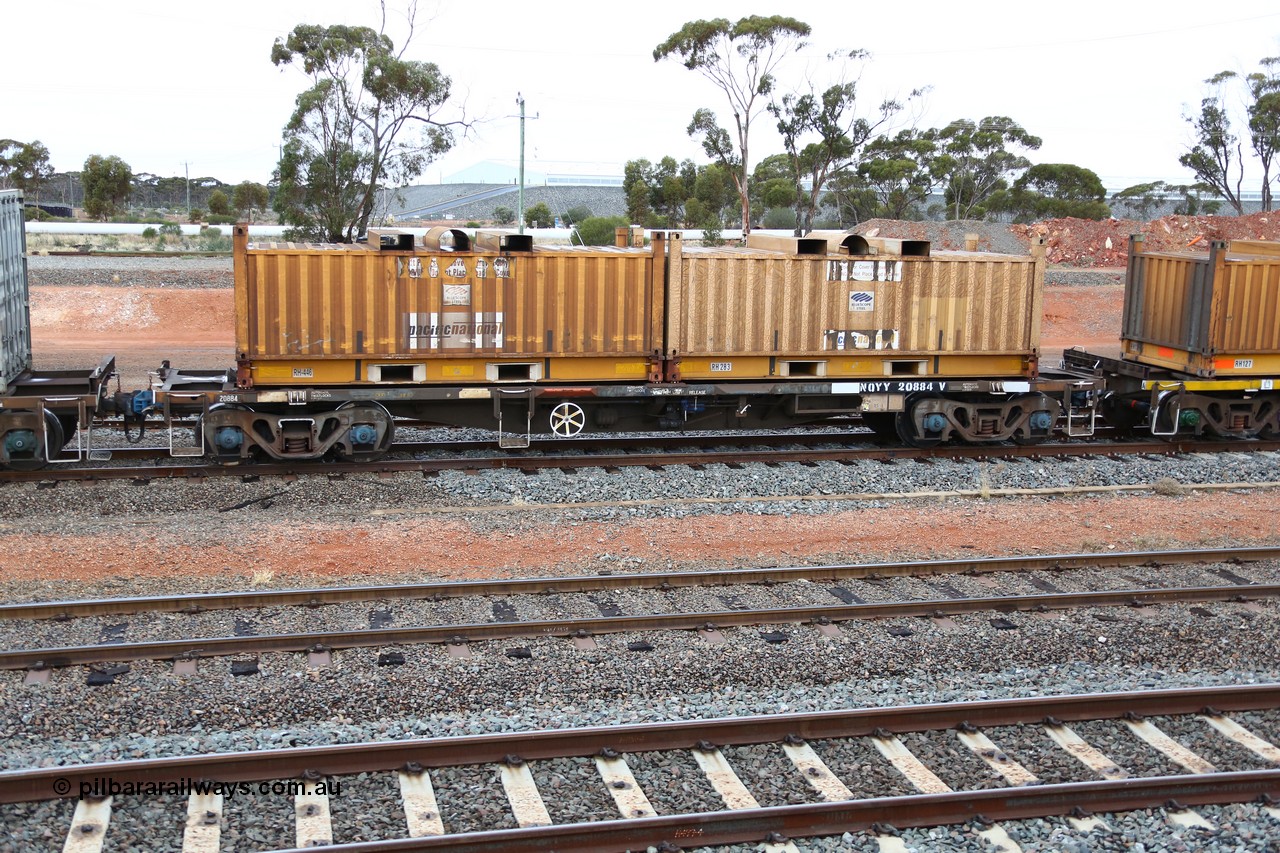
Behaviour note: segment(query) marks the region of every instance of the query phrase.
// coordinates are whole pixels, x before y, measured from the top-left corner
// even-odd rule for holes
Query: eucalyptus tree
[[[807,232],[812,226],[825,185],[832,176],[846,169],[856,168],[864,148],[905,105],[894,98],[885,98],[870,112],[863,114],[858,111],[858,79],[844,73],[850,62],[864,62],[871,55],[863,49],[828,54],[823,68],[841,68],[841,79],[821,91],[809,80],[807,90],[786,94],[766,107],[776,120],[794,179],[796,191],[797,234]],[[923,89],[911,92],[910,99],[921,97]]]
[[[413,7],[408,14],[409,35],[399,50],[385,31],[386,13],[384,5],[382,27],[299,25],[272,46],[271,61],[278,66],[299,65],[310,80],[310,87],[297,96],[295,108],[284,128],[282,154],[276,173],[278,184],[274,205],[283,222],[308,238],[348,243],[367,231],[381,187],[389,183],[400,187],[420,175],[431,161],[451,149],[454,142],[453,130],[463,122],[442,120],[440,115],[449,98],[451,81],[434,63],[405,59],[405,52],[413,36]]]
[[[686,68],[699,72],[723,92],[729,103],[733,118],[733,134],[721,125],[714,111],[708,108],[698,108],[687,128],[689,136],[701,138],[704,151],[712,161],[726,168],[732,176],[741,204],[743,234],[750,231],[750,168],[749,146],[751,124],[765,108],[766,100],[775,88],[774,70],[788,55],[803,48],[811,30],[809,25],[788,16],[753,16],[732,23],[727,19],[698,20],[687,23],[652,51],[655,61],[678,56]]]

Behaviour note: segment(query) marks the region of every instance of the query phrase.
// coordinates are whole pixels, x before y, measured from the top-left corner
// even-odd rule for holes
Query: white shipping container
[[[21,374],[31,369],[32,363],[23,204],[23,197],[18,190],[0,191],[0,397],[8,393],[9,384]]]

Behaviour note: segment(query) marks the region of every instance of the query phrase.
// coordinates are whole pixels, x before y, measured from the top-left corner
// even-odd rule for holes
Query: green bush
[[[157,232],[156,228],[148,226],[148,227],[144,229],[142,233],[142,237],[149,239],[153,239],[157,236]]]
[[[598,245],[613,246],[615,237],[615,228],[628,226],[628,222],[624,217],[618,216],[611,217],[589,217],[577,224],[577,232],[584,245]]]
[[[775,230],[786,229],[795,229],[797,222],[795,211],[790,208],[775,207],[767,210],[762,221],[762,228]]]
[[[219,225],[217,224],[234,225],[237,221],[237,217],[234,215],[224,215],[210,214],[205,221],[210,224]]]
[[[182,236],[182,230],[181,226],[175,223],[165,223],[159,227],[159,232],[161,235]]]
[[[199,247],[201,251],[210,252],[230,252],[232,249],[232,242],[230,237],[222,236],[217,228],[206,230],[213,233],[202,233],[199,240]]]

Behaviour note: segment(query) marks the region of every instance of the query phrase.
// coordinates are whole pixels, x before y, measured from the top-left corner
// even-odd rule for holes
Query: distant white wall
[[[157,224],[137,224],[82,222],[45,222],[27,221],[25,230],[29,234],[64,234],[137,235],[141,235],[146,228],[159,229]],[[282,236],[286,226],[268,225],[249,225],[249,235],[257,237],[275,237]],[[202,226],[193,224],[180,224],[184,236],[200,236]],[[216,225],[209,227],[218,228],[224,236],[230,236],[233,225]]]

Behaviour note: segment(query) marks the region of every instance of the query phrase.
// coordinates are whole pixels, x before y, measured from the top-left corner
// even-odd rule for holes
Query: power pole
[[[519,169],[518,210],[518,233],[523,235],[525,226],[523,193],[524,195],[524,162],[525,140],[525,102],[522,96],[518,91],[517,100],[520,110],[520,146]]]
[[[191,213],[190,185],[189,176],[189,163],[184,161],[184,169],[186,188],[186,198],[187,220],[190,221]]]

